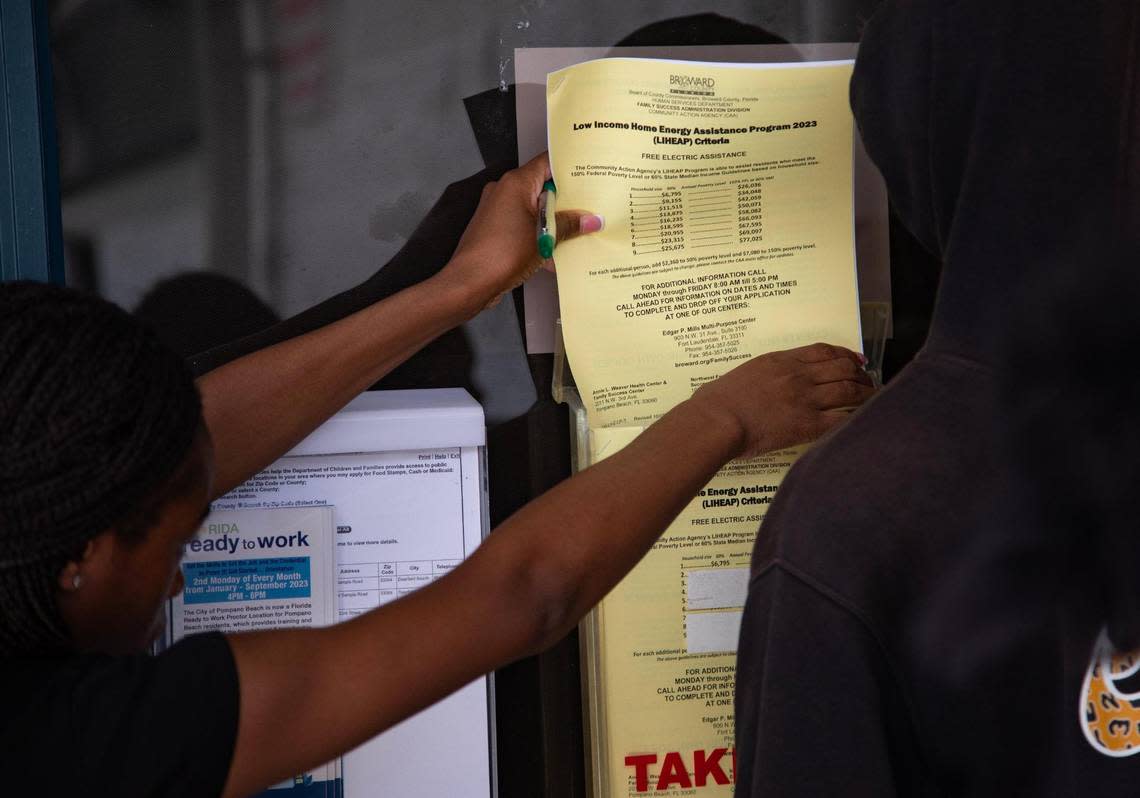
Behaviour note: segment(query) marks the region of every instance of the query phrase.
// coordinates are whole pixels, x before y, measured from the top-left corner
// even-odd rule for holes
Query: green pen
[[[555,219],[556,207],[556,188],[552,179],[548,179],[544,183],[538,206],[537,246],[540,256],[545,260],[550,260],[553,256],[554,249],[556,244],[556,223]]]

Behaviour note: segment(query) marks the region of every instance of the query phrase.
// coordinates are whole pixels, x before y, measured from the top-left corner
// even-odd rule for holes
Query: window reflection
[[[53,0],[51,10],[65,228],[73,258],[72,279],[132,308],[157,280],[187,271],[210,270],[244,282],[280,315],[290,315],[369,276],[395,253],[445,186],[484,167],[464,99],[512,83],[515,46],[609,45],[650,22],[711,10],[762,27],[792,41],[854,39],[857,16],[828,3],[822,16],[807,4],[721,2],[711,5],[688,2],[465,2],[441,0],[421,4],[344,0]],[[474,113],[492,114],[485,101]]]

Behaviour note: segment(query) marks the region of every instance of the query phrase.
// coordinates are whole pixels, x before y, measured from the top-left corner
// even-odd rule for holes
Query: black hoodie
[[[758,536],[740,643],[737,682],[737,796],[1140,795],[1140,757],[1129,756],[1129,739],[1140,727],[1098,723],[1128,687],[1085,695],[1090,654],[1108,610],[1085,592],[1053,614],[1010,610],[1021,592],[977,584],[969,553],[986,549],[1003,525],[1020,523],[1009,502],[1018,467],[1006,450],[1008,350],[1026,306],[1047,272],[1096,273],[1102,243],[1130,211],[1127,176],[1135,170],[1134,70],[1140,68],[1140,10],[1133,1],[899,0],[885,4],[866,28],[852,83],[852,107],[869,153],[884,174],[893,205],[910,230],[944,263],[928,344],[911,365],[847,424],[803,457],[784,483]],[[1052,552],[1036,552],[1008,573],[1038,588],[1065,572]],[[977,619],[1005,613],[1017,623],[981,625]],[[1057,363],[1058,374],[1081,364]]]

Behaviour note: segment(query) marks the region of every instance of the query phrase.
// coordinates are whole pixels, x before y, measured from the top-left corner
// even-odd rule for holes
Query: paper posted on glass
[[[177,641],[189,634],[211,631],[230,633],[332,625],[337,619],[333,507],[305,507],[243,510],[214,510],[185,547],[182,564],[184,590],[170,602],[172,640]],[[263,796],[284,795],[286,790],[301,789],[306,796],[338,796],[343,793],[340,758],[268,789]]]
[[[546,75],[576,64],[607,57],[659,58],[703,62],[776,64],[854,59],[858,49],[857,43],[802,43],[794,44],[728,45],[694,45],[667,47],[549,47],[516,49],[514,55],[519,160],[524,163],[548,148],[546,94]],[[852,138],[852,154],[857,266],[864,332],[869,348],[867,353],[876,367],[880,361],[883,341],[892,335],[888,208],[884,180],[868,156],[856,129]],[[524,284],[526,347],[531,354],[556,351],[556,321],[560,315],[554,275],[542,270]]]
[[[606,217],[603,232],[559,244],[555,255],[565,351],[586,412],[591,463],[608,457],[703,384],[754,356],[822,341],[862,350],[855,258],[852,188],[852,119],[846,94],[853,62],[731,65],[639,59],[605,59],[551,73],[547,83],[549,149],[560,208],[585,208]],[[772,496],[802,448],[729,464],[699,493],[630,575],[602,602],[585,629],[594,787],[599,798],[698,790],[701,795],[730,795],[735,778],[733,698],[736,650],[751,548]]]
[[[604,59],[550,74],[547,97],[550,158],[560,208],[587,208],[607,219],[603,231],[559,245],[557,275],[566,350],[585,405],[591,428],[647,424],[690,395],[696,387],[737,363],[765,352],[821,341],[862,349],[854,254],[851,143],[853,123],[846,96],[852,62],[732,66],[632,59]]]
[[[479,546],[487,529],[486,421],[479,403],[461,388],[368,392],[357,397],[287,454],[212,504],[215,512],[289,508],[331,508],[335,542],[332,568],[335,616],[342,622],[398,600],[449,574]],[[376,795],[417,796],[458,795],[494,798],[496,794],[493,675],[478,678],[441,701],[396,725],[342,757],[343,798],[370,798]],[[434,631],[428,624],[393,644],[411,646]]]

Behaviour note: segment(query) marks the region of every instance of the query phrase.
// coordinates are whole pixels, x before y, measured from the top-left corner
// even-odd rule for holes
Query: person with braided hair
[[[5,788],[13,793],[166,796],[247,795],[338,756],[494,668],[555,643],[628,571],[704,483],[728,460],[811,440],[840,422],[873,392],[857,354],[824,343],[756,358],[701,388],[620,452],[554,488],[504,522],[460,568],[413,594],[335,627],[189,637],[156,657],[143,654],[160,630],[164,601],[181,589],[181,551],[217,498],[276,459],[354,396],[445,330],[476,313],[538,268],[533,236],[536,202],[548,167],[541,157],[488,186],[451,260],[437,275],[331,324],[231,361],[194,380],[185,363],[142,324],[107,302],[62,288],[24,283],[0,285],[0,660],[4,709],[0,733]],[[562,239],[600,226],[596,217],[570,212],[559,217]]]
[[[65,571],[71,589],[82,587],[85,574],[78,570],[95,531],[116,527],[121,538],[135,542],[144,537],[164,499],[186,487],[194,476],[181,463],[192,448],[201,448],[201,403],[184,363],[124,312],[96,297],[36,283],[16,283],[0,288],[0,472],[0,596],[5,611],[0,618],[0,649],[5,655],[49,652],[67,646],[66,602],[57,606],[56,577]],[[139,629],[142,638],[115,640],[115,650],[137,649],[156,629]],[[127,613],[118,614],[119,622],[133,622]]]

